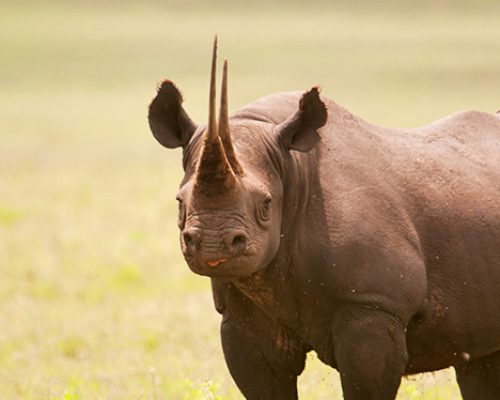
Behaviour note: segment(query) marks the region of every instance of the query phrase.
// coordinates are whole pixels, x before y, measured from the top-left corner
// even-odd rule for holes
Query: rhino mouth
[[[225,258],[218,258],[220,259],[209,260],[205,261],[208,266],[210,267],[214,267],[214,268],[227,261],[229,259]]]
[[[247,254],[236,257],[232,257],[226,256],[205,258],[185,256],[185,259],[190,269],[195,273],[199,275],[213,277],[239,277],[251,274],[255,269],[255,263],[252,259],[251,255],[245,255]]]

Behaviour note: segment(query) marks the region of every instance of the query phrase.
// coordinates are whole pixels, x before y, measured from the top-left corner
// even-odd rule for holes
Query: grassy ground
[[[423,2],[414,10],[399,2],[386,1],[372,9],[364,3],[276,3],[256,2],[237,8],[229,3],[189,3],[53,2],[3,3],[0,15],[0,243],[0,392],[5,399],[241,399],[224,365],[218,334],[219,319],[213,307],[208,281],[188,272],[178,249],[174,194],[180,178],[180,152],[164,150],[154,142],[146,123],[146,109],[160,78],[171,77],[185,93],[187,109],[196,121],[205,121],[208,67],[212,34],[219,32],[221,56],[230,58],[231,106],[232,110],[259,96],[280,90],[305,89],[319,82],[325,93],[357,114],[373,122],[393,126],[417,126],[461,108],[494,111],[500,107],[500,27],[497,16],[500,9],[492,2]],[[460,399],[451,370],[404,380],[398,399]],[[303,399],[342,398],[337,373],[321,364],[312,353],[299,384]]]

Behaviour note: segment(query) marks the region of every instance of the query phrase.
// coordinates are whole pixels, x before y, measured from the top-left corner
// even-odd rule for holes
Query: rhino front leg
[[[345,400],[394,400],[396,396],[408,359],[405,334],[405,326],[397,317],[374,308],[357,305],[340,309],[334,320],[334,349],[336,364],[341,376],[342,386]]]
[[[297,399],[297,376],[303,371],[305,360],[305,352],[299,351],[286,344],[287,339],[279,336],[279,330],[274,324],[263,329],[256,329],[254,324],[228,318],[223,318],[221,329],[222,346],[227,365],[234,380],[247,400],[276,400],[283,399],[290,400]]]

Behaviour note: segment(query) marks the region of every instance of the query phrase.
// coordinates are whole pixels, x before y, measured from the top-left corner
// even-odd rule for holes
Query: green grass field
[[[259,1],[236,7],[233,3],[197,2],[61,2],[2,2],[0,17],[0,395],[1,399],[242,399],[224,364],[218,333],[219,317],[213,306],[208,280],[190,273],[182,260],[177,240],[175,192],[181,176],[180,151],[166,151],[155,142],[147,127],[146,112],[158,81],[169,76],[185,93],[186,107],[197,122],[206,120],[210,46],[214,32],[219,34],[220,56],[230,59],[230,98],[232,110],[260,96],[277,91],[303,89],[319,83],[324,93],[368,121],[391,126],[415,127],[460,109],[477,109],[492,112],[500,108],[500,7],[494,2],[419,2],[418,7],[387,0],[372,8],[363,2],[279,2],[272,5]],[[405,379],[397,399],[460,399],[452,370]],[[311,355],[298,385],[302,399],[342,398],[338,374]]]

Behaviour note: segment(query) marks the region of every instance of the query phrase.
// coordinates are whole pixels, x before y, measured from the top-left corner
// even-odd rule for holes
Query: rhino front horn
[[[216,70],[217,48],[217,36],[214,40],[212,57],[210,81],[209,100],[209,114],[207,128],[205,133],[203,145],[197,166],[196,177],[196,186],[203,194],[208,195],[220,194],[234,186],[236,182],[236,171],[232,165],[233,162],[239,172],[241,168],[236,160],[230,137],[227,113],[227,63],[225,67],[225,72],[223,80],[223,93],[221,99],[221,120],[218,128],[216,118]],[[229,155],[225,152],[229,148]],[[221,136],[221,128],[223,132]]]

